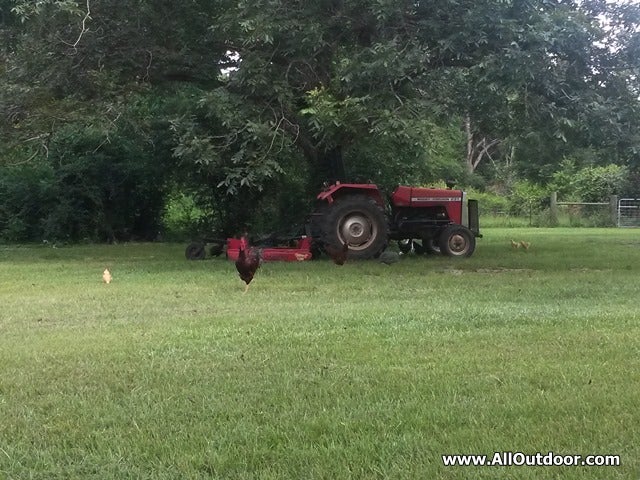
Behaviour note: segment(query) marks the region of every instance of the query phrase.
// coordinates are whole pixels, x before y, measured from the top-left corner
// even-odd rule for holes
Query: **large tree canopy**
[[[2,139],[0,165],[48,165],[52,169],[71,159],[51,150],[72,141],[85,149],[77,154],[88,162],[92,153],[122,151],[109,145],[138,138],[137,156],[155,172],[164,172],[157,185],[181,184],[203,198],[229,228],[256,212],[246,202],[269,198],[263,208],[277,210],[283,205],[298,206],[283,194],[283,184],[307,200],[321,182],[334,176],[373,180],[387,186],[401,182],[424,182],[467,175],[465,168],[479,172],[490,158],[495,169],[504,165],[531,179],[549,179],[564,157],[576,162],[638,166],[639,124],[640,6],[636,3],[599,0],[269,0],[241,1],[219,0],[120,2],[109,0],[0,0],[0,110]],[[343,157],[346,171],[339,169]]]
[[[217,21],[235,64],[223,85],[206,95],[201,104],[205,130],[217,135],[192,135],[182,139],[189,155],[200,153],[202,162],[226,167],[227,175],[223,183],[233,190],[239,185],[258,185],[281,169],[280,155],[301,155],[314,169],[329,162],[338,146],[352,165],[365,165],[368,176],[390,164],[399,170],[394,179],[403,179],[408,171],[437,177],[445,174],[428,154],[431,140],[443,141],[426,133],[467,117],[470,136],[493,139],[492,146],[511,145],[523,150],[521,168],[530,172],[558,164],[562,156],[577,148],[594,147],[609,161],[630,162],[636,157],[638,100],[638,5],[601,2],[543,1],[340,1],[300,2],[272,0],[234,3]],[[367,163],[357,158],[366,153]]]

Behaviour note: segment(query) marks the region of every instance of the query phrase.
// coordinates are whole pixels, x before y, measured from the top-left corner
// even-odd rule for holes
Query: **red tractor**
[[[480,238],[477,201],[468,199],[465,192],[451,188],[444,189],[398,186],[392,193],[387,201],[379,188],[374,184],[344,183],[337,182],[326,187],[317,197],[317,206],[304,230],[293,237],[279,237],[272,235],[253,244],[261,247],[264,260],[302,261],[317,257],[327,246],[340,247],[346,243],[349,247],[348,254],[350,258],[361,259],[375,258],[386,248],[390,240],[398,240],[401,251],[407,252],[411,249],[460,257],[470,256],[475,251],[476,237]],[[237,258],[240,240],[232,238],[218,238],[192,242],[185,252],[187,259],[205,259],[205,244],[212,244],[211,255],[220,255],[226,246],[227,257],[233,259]]]
[[[349,246],[349,257],[359,259],[375,258],[385,249],[390,240],[398,240],[401,250],[418,249],[450,256],[470,256],[475,250],[476,236],[480,238],[477,201],[467,199],[466,193],[460,190],[399,186],[394,190],[387,201],[378,187],[373,184],[354,184],[337,182],[324,189],[317,197],[317,207],[311,218],[311,235],[320,247],[324,244],[342,245],[346,242]]]

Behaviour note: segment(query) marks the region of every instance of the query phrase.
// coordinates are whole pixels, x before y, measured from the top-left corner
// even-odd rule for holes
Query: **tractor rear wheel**
[[[349,244],[349,258],[360,259],[376,258],[383,251],[387,244],[388,235],[386,218],[383,210],[371,197],[364,195],[350,195],[337,200],[330,206],[324,218],[323,227],[323,242],[336,245]]]
[[[444,229],[439,238],[441,252],[447,256],[468,257],[475,251],[475,235],[467,228],[460,225],[450,225]]]

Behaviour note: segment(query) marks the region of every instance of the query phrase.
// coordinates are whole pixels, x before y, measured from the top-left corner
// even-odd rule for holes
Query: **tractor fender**
[[[336,199],[344,196],[359,195],[365,195],[371,197],[381,208],[385,209],[385,203],[379,188],[374,184],[362,184],[340,183],[335,183],[325,189],[317,195],[317,199],[332,204]]]

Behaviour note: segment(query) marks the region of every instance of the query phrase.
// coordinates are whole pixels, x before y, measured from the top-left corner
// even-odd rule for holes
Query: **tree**
[[[539,149],[536,160],[520,165],[525,171],[555,164],[576,146],[599,145],[604,149],[614,149],[622,162],[628,161],[628,145],[635,137],[632,114],[637,107],[637,80],[632,74],[638,59],[623,50],[637,48],[637,8],[632,5],[613,6],[603,1],[584,2],[562,1],[440,1],[365,2],[356,0],[304,2],[281,1],[238,2],[218,20],[237,62],[224,85],[202,103],[203,115],[228,133],[207,138],[207,161],[227,164],[225,158],[234,158],[224,185],[259,185],[261,181],[279,173],[277,156],[284,151],[304,158],[319,175],[338,149],[348,158],[374,141],[403,158],[402,163],[429,162],[421,137],[421,120],[429,119],[443,126],[451,117],[467,119],[468,165],[472,171],[489,155],[510,156]],[[611,131],[599,138],[594,122],[605,122]],[[600,21],[603,15],[616,21],[616,29],[609,29]],[[371,163],[393,162],[389,157],[371,158]],[[617,144],[612,145],[610,133],[616,133]]]
[[[0,37],[7,41],[0,46],[4,67],[0,71],[0,116],[8,121],[0,122],[0,167],[29,176],[40,175],[43,182],[55,184],[64,177],[64,168],[73,170],[99,192],[110,192],[111,207],[104,202],[102,196],[76,191],[88,201],[82,203],[85,216],[103,224],[100,228],[83,228],[80,236],[91,238],[155,238],[169,179],[169,170],[174,162],[170,119],[189,109],[204,89],[217,84],[217,61],[226,49],[208,30],[210,18],[221,4],[210,1],[195,1],[182,5],[163,0],[136,3],[136,8],[123,8],[122,2],[83,0],[44,0],[40,1],[2,0],[0,4]],[[30,235],[42,235],[52,230],[41,225],[65,225],[54,209],[33,211],[26,221],[41,226],[30,230]],[[57,236],[78,238],[73,231],[59,231]],[[129,178],[125,191],[119,188],[127,182],[108,180],[122,176]],[[105,175],[92,174],[106,168]],[[127,198],[136,201],[136,206],[127,203]],[[26,187],[30,182],[17,182]],[[47,218],[39,216],[44,211]]]
[[[634,120],[638,107],[638,60],[637,51],[640,7],[636,4],[612,4],[604,1],[582,2],[543,1],[539,2],[483,2],[466,28],[458,23],[450,26],[458,31],[451,34],[452,39],[442,41],[451,53],[468,52],[459,59],[444,56],[442,62],[456,65],[457,89],[447,97],[460,101],[455,107],[460,113],[467,112],[468,160],[471,167],[476,168],[482,159],[496,154],[512,162],[516,151],[521,161],[516,163],[522,173],[531,178],[540,178],[540,172],[552,172],[563,157],[570,154],[575,149],[593,148],[601,151],[601,162],[630,163],[636,155],[629,147],[638,140],[638,124]],[[467,24],[464,14],[461,10],[454,17]]]
[[[285,184],[310,201],[321,182],[333,177],[372,180],[387,186],[397,182],[420,183],[463,174],[466,144],[468,170],[486,173],[487,158],[492,168],[508,162],[509,170],[534,180],[549,178],[563,157],[614,161],[621,164],[637,163],[638,111],[639,6],[631,3],[611,4],[603,0],[283,0],[174,2],[166,0],[136,2],[132,9],[112,0],[0,0],[0,37],[6,41],[0,52],[7,67],[0,72],[0,115],[9,120],[2,125],[4,161],[14,163],[46,160],[59,130],[73,124],[94,126],[111,142],[110,132],[130,118],[141,119],[136,131],[142,143],[162,144],[164,162],[174,153],[172,180],[201,198],[225,230],[254,221],[284,202],[281,185]]]
[[[330,177],[329,167],[339,154],[350,160],[373,140],[381,146],[379,164],[390,161],[389,153],[401,158],[404,165],[427,162],[422,128],[426,119],[433,117],[432,104],[423,101],[422,85],[413,80],[426,62],[426,54],[416,36],[413,2],[386,2],[340,1],[296,2],[282,1],[239,2],[219,20],[237,62],[236,69],[229,72],[225,84],[204,97],[197,124],[210,135],[190,135],[182,137],[180,155],[196,154],[199,161],[228,171],[222,184],[233,193],[240,187],[261,187],[262,182],[281,173],[279,157],[293,157],[306,162],[315,177],[315,185]],[[193,130],[193,123],[187,123],[186,131]]]

